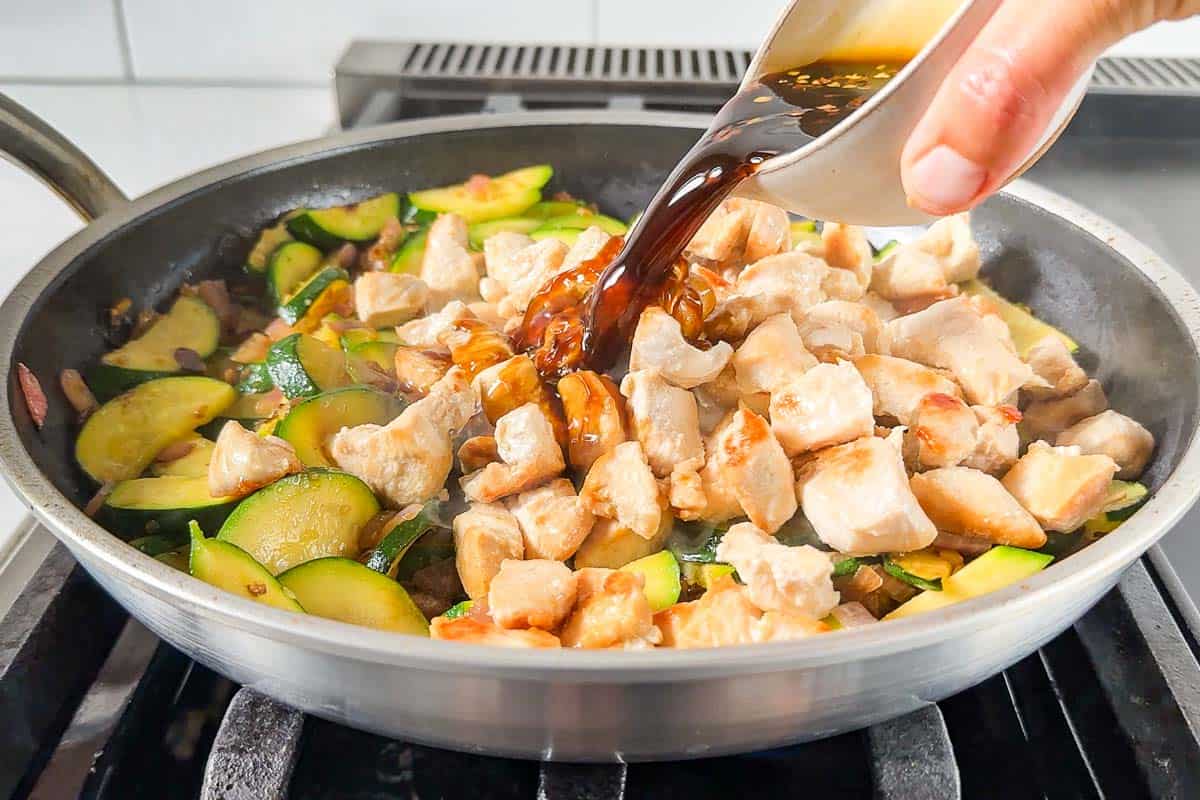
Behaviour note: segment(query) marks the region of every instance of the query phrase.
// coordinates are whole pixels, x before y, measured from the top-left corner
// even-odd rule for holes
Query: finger
[[[928,213],[942,215],[969,209],[999,187],[1020,166],[1040,140],[1062,101],[1090,63],[1119,37],[1128,20],[1116,19],[1107,0],[1006,0],[946,77],[932,104],[909,139],[902,157],[902,176],[910,204]]]

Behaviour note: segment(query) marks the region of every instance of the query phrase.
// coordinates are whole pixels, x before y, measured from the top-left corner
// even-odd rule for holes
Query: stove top
[[[450,752],[355,731],[286,709],[191,662],[124,615],[57,545],[34,571],[45,549],[45,532],[31,532],[0,569],[0,798],[189,799],[517,798],[576,799],[776,797],[803,792],[819,797],[936,800],[943,798],[1200,798],[1200,670],[1195,653],[1200,619],[1188,590],[1200,591],[1200,546],[1188,538],[1196,514],[1131,568],[1117,587],[1073,627],[1040,651],[968,691],[891,722],[813,743],[748,755],[659,764],[605,765],[540,764]],[[348,127],[418,116],[535,108],[598,107],[712,111],[733,91],[750,58],[747,51],[355,42],[339,62],[336,83],[340,122]],[[1059,144],[1036,166],[1034,177],[1112,217],[1200,279],[1189,240],[1200,189],[1200,61],[1113,59],[1103,61],[1079,115]]]

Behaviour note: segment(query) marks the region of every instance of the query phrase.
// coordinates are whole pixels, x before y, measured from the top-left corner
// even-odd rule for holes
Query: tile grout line
[[[121,55],[122,67],[125,80],[129,82],[135,81],[135,76],[131,43],[127,21],[125,13],[123,0],[112,0],[114,18]]]

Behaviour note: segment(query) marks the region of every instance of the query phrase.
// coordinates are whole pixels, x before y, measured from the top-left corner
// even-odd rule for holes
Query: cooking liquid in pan
[[[643,308],[658,303],[682,321],[685,337],[694,338],[711,301],[711,289],[690,278],[681,253],[705,220],[735,188],[773,156],[795,150],[813,141],[856,110],[896,74],[901,64],[822,62],[765,75],[726,102],[705,134],[676,167],[621,245],[613,241],[595,258],[557,277],[532,299],[517,340],[521,348],[536,348],[535,359],[543,376],[560,375],[585,363],[598,371],[611,367],[629,340]],[[688,324],[699,313],[695,326]]]

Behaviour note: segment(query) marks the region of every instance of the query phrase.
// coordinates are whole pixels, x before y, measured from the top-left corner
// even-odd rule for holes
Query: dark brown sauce
[[[739,93],[719,111],[712,125],[671,174],[627,237],[619,253],[606,250],[589,263],[558,277],[532,300],[519,341],[522,347],[539,349],[534,359],[543,375],[561,374],[584,363],[598,371],[610,367],[628,342],[642,310],[650,304],[660,303],[677,318],[694,318],[705,289],[686,279],[687,266],[680,261],[685,248],[705,220],[735,188],[775,155],[796,150],[832,128],[856,110],[898,72],[898,65],[837,63],[829,62],[768,74]]]

